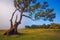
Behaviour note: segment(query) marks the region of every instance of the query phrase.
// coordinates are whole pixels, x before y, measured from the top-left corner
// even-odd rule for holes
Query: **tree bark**
[[[13,26],[11,27],[13,28],[11,28],[7,31],[3,34],[5,35],[11,35],[18,34],[17,30],[18,24],[17,23]]]
[[[9,30],[4,33],[4,35],[12,35],[19,34],[17,30],[19,24],[21,24],[22,16],[23,12],[22,10],[20,14],[20,18],[18,22],[17,21],[17,15],[14,23],[14,25],[12,20],[14,15],[17,10],[15,10],[12,15],[10,22],[11,22],[11,26]],[[20,13],[20,10],[18,10],[19,11]]]

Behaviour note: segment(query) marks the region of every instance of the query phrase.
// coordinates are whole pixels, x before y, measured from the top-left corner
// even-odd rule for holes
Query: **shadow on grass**
[[[6,35],[2,35],[5,36],[21,36],[30,35],[26,33],[18,33],[18,34]]]
[[[30,35],[27,33],[19,33],[18,35],[22,36],[23,35]]]

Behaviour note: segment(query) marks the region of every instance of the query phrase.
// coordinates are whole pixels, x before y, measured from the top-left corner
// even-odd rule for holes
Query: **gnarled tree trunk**
[[[9,35],[18,34],[17,30],[18,24],[16,23],[15,22],[14,26],[10,26],[13,28],[11,28],[7,31],[3,34],[5,35]]]
[[[21,11],[17,9],[13,12],[10,22],[11,22],[11,26],[9,30],[4,33],[4,35],[11,35],[18,34],[18,33],[17,29],[19,24],[21,24],[22,17],[23,11]],[[19,21],[17,23],[17,16],[16,14],[16,18],[14,23],[14,25],[12,20],[14,15],[17,10],[20,12],[21,12]]]

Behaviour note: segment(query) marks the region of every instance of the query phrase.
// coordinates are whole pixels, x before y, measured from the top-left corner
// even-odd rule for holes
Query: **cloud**
[[[9,29],[10,23],[10,21],[9,21],[13,12],[15,9],[13,3],[13,1],[11,0],[0,0],[0,29]],[[24,24],[25,25],[23,21],[22,20],[22,24],[18,27],[20,28],[24,28]]]

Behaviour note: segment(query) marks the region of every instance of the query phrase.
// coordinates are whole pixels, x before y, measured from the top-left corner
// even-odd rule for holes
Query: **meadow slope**
[[[3,34],[5,31],[6,30],[2,31],[4,30],[0,30],[0,40],[60,40],[60,29],[24,29],[22,30],[18,30],[19,33],[20,31],[20,35],[16,35],[8,36],[4,36]]]

